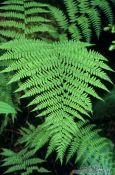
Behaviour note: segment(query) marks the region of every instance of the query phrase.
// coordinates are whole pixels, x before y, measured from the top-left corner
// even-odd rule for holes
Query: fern
[[[6,53],[1,56],[0,60],[8,61],[13,59],[13,63],[9,63],[9,66],[2,72],[15,72],[15,74],[9,83],[12,83],[25,78],[25,82],[21,84],[17,91],[26,91],[22,98],[29,97],[33,96],[34,99],[28,104],[37,106],[32,110],[41,112],[38,116],[46,116],[44,127],[48,128],[47,132],[50,133],[50,143],[47,155],[48,155],[54,150],[56,150],[58,158],[62,161],[64,154],[72,139],[74,134],[78,129],[75,121],[81,120],[85,121],[85,116],[89,117],[92,110],[92,106],[90,98],[90,95],[97,98],[101,99],[95,91],[93,87],[97,87],[109,91],[100,80],[101,79],[111,82],[109,78],[103,70],[107,70],[111,71],[111,69],[103,62],[108,60],[98,53],[93,51],[89,51],[84,47],[90,44],[71,41],[62,42],[58,43],[45,43],[47,42],[29,40],[21,39],[22,40],[17,40],[6,43],[0,46],[1,49],[6,50]]]
[[[28,124],[28,128],[22,128],[21,131],[22,137],[18,140],[18,144],[20,144],[24,143],[29,149],[33,149],[38,150],[45,144],[48,142],[50,135],[51,139],[50,144],[47,153],[46,157],[55,149],[54,144],[54,143],[58,137],[59,141],[58,139],[56,143],[59,144],[59,148],[63,146],[63,150],[62,147],[59,151],[59,156],[62,152],[64,158],[65,157],[63,153],[64,149],[68,146],[68,148],[66,152],[66,163],[68,163],[75,153],[76,156],[76,162],[78,163],[79,167],[88,166],[86,167],[91,166],[93,167],[97,165],[100,167],[109,171],[108,175],[114,173],[114,168],[113,147],[113,143],[111,142],[107,139],[103,137],[101,137],[99,133],[102,130],[96,129],[96,125],[92,125],[88,123],[90,122],[83,122],[79,121],[81,122],[77,122],[77,127],[78,129],[76,130],[72,127],[67,130],[72,133],[73,137],[70,134],[68,139],[68,137],[67,132],[64,132],[63,139],[61,143],[60,140],[60,135],[59,131],[55,128],[55,137],[56,138],[52,137],[52,131],[51,131],[47,128],[46,127],[43,131],[44,124],[39,127],[35,128],[32,124]],[[72,140],[69,143],[68,140]],[[41,128],[43,129],[41,131],[40,127]],[[64,125],[64,123],[61,124]]]
[[[108,167],[110,174],[114,173],[113,156],[113,146],[110,150],[111,144],[110,145],[108,139],[104,138],[99,135],[99,130],[95,129],[95,126],[86,122],[87,118],[91,117],[93,112],[92,107],[91,98],[96,98],[102,100],[95,90],[96,88],[109,91],[102,82],[107,81],[112,83],[105,71],[114,71],[106,64],[107,59],[98,53],[89,49],[90,44],[74,41],[68,41],[68,32],[73,40],[85,40],[89,42],[92,38],[93,28],[98,38],[101,31],[101,15],[103,13],[110,23],[113,24],[113,17],[110,3],[106,0],[101,1],[97,0],[64,0],[67,15],[60,9],[47,4],[33,1],[23,0],[8,0],[1,4],[0,11],[0,35],[1,39],[9,40],[13,39],[15,40],[9,42],[0,44],[1,53],[0,60],[1,76],[4,81],[6,80],[5,87],[0,86],[5,90],[0,99],[2,101],[9,104],[7,105],[12,113],[14,102],[11,95],[13,90],[17,93],[22,91],[25,93],[20,98],[28,98],[32,99],[28,105],[35,111],[38,113],[37,117],[43,118],[42,124],[36,127],[29,123],[27,128],[21,128],[20,132],[22,136],[17,142],[17,144],[23,144],[24,148],[20,152],[16,153],[7,149],[3,149],[2,155],[5,156],[2,166],[8,166],[6,173],[18,172],[22,175],[26,175],[36,173],[44,173],[49,171],[37,165],[45,162],[38,158],[34,158],[34,154],[48,142],[48,148],[46,154],[46,159],[54,150],[57,154],[57,158],[62,163],[66,153],[66,159],[67,163],[76,153],[76,161],[80,166],[84,165],[86,166],[91,165],[93,166],[98,163],[104,168]],[[19,82],[19,88],[11,88]],[[45,42],[50,40],[57,40],[61,42]],[[106,149],[106,153],[102,151]],[[10,91],[8,95],[6,93]]]
[[[48,5],[46,4],[34,2],[35,1],[22,0],[16,1],[18,0],[11,1],[13,0],[8,0],[3,3],[0,4],[2,5],[0,8],[0,19],[1,17],[0,26],[0,34],[1,38],[6,40],[10,39],[19,38],[23,36],[27,38],[37,38],[41,39],[41,37],[45,39],[47,38],[58,37],[58,33],[51,23],[51,19],[47,19],[45,15],[49,16],[49,10],[47,9]],[[50,37],[47,36],[50,35]]]
[[[9,167],[7,171],[4,173],[11,173],[20,172],[21,175],[27,175],[32,174],[36,172],[41,173],[46,173],[50,172],[48,170],[44,168],[39,165],[40,164],[44,162],[44,160],[41,160],[43,159],[33,157],[33,156],[35,153],[35,151],[34,150],[30,150],[24,149],[17,153],[16,153],[12,151],[7,149],[3,149],[2,153],[0,154],[6,157],[4,158],[2,166],[7,166]]]
[[[108,20],[111,25],[113,23],[113,19],[112,10],[110,5],[108,1],[106,0],[101,1],[97,0],[64,0],[64,3],[67,10],[68,20],[65,14],[62,11],[55,8],[55,10],[54,11],[54,7],[50,7],[51,14],[53,15],[59,26],[59,27],[64,29],[65,31],[70,33],[73,39],[78,40],[85,39],[86,41],[90,41],[92,37],[92,29],[94,30],[98,38],[100,36],[101,30],[101,16],[103,12],[105,16]],[[99,12],[101,11],[102,13]]]
[[[89,123],[78,122],[77,125],[79,128],[79,132],[75,133],[75,134],[70,146],[67,157],[67,163],[77,151],[76,162],[79,162],[80,166],[86,165],[88,164],[93,166],[99,164],[99,166],[109,168],[110,171],[112,171],[114,167],[113,152],[113,144],[105,138],[100,136],[99,133],[100,130],[95,129],[95,125],[87,124]]]
[[[45,38],[50,38],[51,40],[51,36],[49,37],[48,35],[52,34],[52,37],[54,37],[58,35],[53,25],[50,25],[51,21],[50,19],[46,19],[46,14],[48,14],[48,10],[46,9],[48,5],[46,4],[38,3],[33,1],[21,0],[8,0],[2,3],[1,2],[0,13],[0,37],[1,41],[6,41],[10,39],[18,38],[22,37],[37,38],[41,39],[41,37],[47,39]],[[17,109],[17,102],[18,100],[16,95],[12,95],[14,90],[14,86],[13,88],[12,85],[7,85],[7,84],[9,80],[10,74],[1,74],[1,86],[0,90],[1,94],[0,100],[1,100],[7,103],[13,107],[15,106]],[[9,119],[7,116],[2,122],[2,129],[8,123]],[[7,65],[2,61],[0,64],[0,71],[5,66]],[[12,100],[13,98],[14,96],[16,100],[17,101]],[[17,86],[17,84],[14,85]],[[38,16],[39,13],[39,18]]]
[[[21,36],[25,36],[27,38],[31,38],[46,39],[46,37],[49,41],[51,38],[57,40],[67,40],[67,33],[69,32],[71,35],[73,39],[81,40],[82,39],[89,41],[91,40],[92,31],[92,27],[93,29],[98,37],[99,37],[101,30],[101,14],[99,10],[99,9],[104,13],[108,20],[111,24],[113,23],[113,19],[112,10],[108,1],[106,0],[99,2],[101,1],[95,0],[96,1],[89,0],[91,1],[85,0],[64,0],[65,6],[67,10],[67,13],[68,17],[66,16],[62,10],[52,6],[51,5],[38,2],[31,1],[25,0],[20,1],[22,0],[17,1],[7,0],[6,2],[2,3],[1,2],[2,6],[0,8],[0,15],[1,19],[0,26],[0,34],[1,38],[9,39],[20,38]]]
[[[27,128],[22,127],[20,131],[21,137],[18,139],[17,144],[22,144],[28,146],[28,148],[36,150],[39,150],[41,148],[48,142],[50,134],[47,129],[48,128],[46,128],[41,125],[37,127],[36,127],[33,125],[29,123],[28,124],[28,128],[26,127]]]

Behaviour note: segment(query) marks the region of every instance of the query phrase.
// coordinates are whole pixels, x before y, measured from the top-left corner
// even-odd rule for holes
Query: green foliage
[[[63,157],[65,157],[63,152],[68,143],[68,148],[66,152],[66,163],[68,163],[74,155],[75,154],[77,159],[74,161],[79,163],[79,167],[84,166],[92,166],[92,167],[97,165],[101,167],[101,168],[105,168],[109,170],[109,171],[111,175],[113,170],[114,172],[114,168],[113,149],[114,147],[112,142],[111,142],[107,139],[101,136],[100,136],[99,132],[102,130],[96,129],[96,125],[92,125],[87,122],[84,122],[80,121],[78,122],[77,123],[77,130],[74,130],[73,137],[71,137],[70,134],[68,139],[67,132],[64,133],[66,138],[65,143],[63,140],[60,144],[61,148],[63,144],[63,149],[60,150],[58,155],[61,154],[61,150],[62,150]],[[29,149],[33,149],[38,150],[45,144],[49,141],[49,136],[52,137],[52,132],[48,128],[44,128],[44,124],[36,128],[35,127],[34,125],[30,124],[28,124],[28,128],[22,128],[21,131],[22,137],[18,140],[18,144],[25,144]],[[57,135],[59,135],[58,132],[55,138],[51,138],[50,144],[47,153],[46,157],[48,156],[50,152],[54,150],[53,139],[57,139]],[[71,142],[67,143],[70,138]],[[59,136],[58,139],[60,139]]]
[[[93,168],[96,166],[98,166],[104,169],[104,170],[108,170],[108,175],[110,175],[115,172],[114,167],[113,151],[114,147],[113,143],[107,139],[99,135],[99,132],[102,130],[96,129],[95,130],[96,126],[88,123],[86,123],[80,122],[77,124],[79,128],[79,132],[75,133],[75,136],[72,141],[69,149],[69,153],[67,156],[67,161],[69,161],[72,156],[76,153],[76,162],[79,162],[79,167],[87,167],[87,171],[88,170],[88,166],[90,166]],[[83,175],[88,175],[88,171],[87,173],[80,173]],[[102,172],[98,175],[104,175],[104,172]],[[94,170],[95,174],[96,175],[99,173],[97,172],[96,174],[96,170]]]
[[[70,33],[73,39],[77,40],[84,39],[88,41],[90,41],[92,37],[92,29],[94,30],[98,38],[100,36],[101,30],[101,17],[103,13],[108,20],[111,25],[113,23],[113,19],[112,10],[109,1],[105,0],[102,1],[98,0],[64,0],[64,3],[67,11],[68,19],[66,16],[63,12],[55,7],[49,7],[52,15],[53,15],[55,19],[58,23],[59,27],[65,31]],[[109,0],[111,1],[113,0]]]
[[[46,153],[46,158],[53,152],[55,151],[57,155],[57,159],[62,163],[65,157],[67,163],[76,153],[76,158],[75,162],[79,162],[79,166],[85,165],[85,166],[98,164],[104,168],[107,167],[111,175],[114,168],[113,145],[105,138],[101,136],[95,126],[85,121],[92,117],[92,98],[97,98],[103,103],[102,99],[98,94],[96,89],[104,90],[109,92],[105,85],[105,81],[112,83],[106,72],[109,71],[113,71],[107,64],[107,59],[97,52],[90,50],[91,44],[74,40],[81,40],[91,41],[93,30],[99,38],[101,30],[101,15],[105,15],[106,19],[112,24],[113,20],[112,10],[110,5],[114,0],[105,0],[101,1],[97,0],[64,0],[64,2],[66,12],[56,7],[43,3],[25,0],[8,0],[0,4],[0,36],[2,41],[5,40],[5,41],[13,39],[12,41],[6,42],[0,44],[0,70],[1,82],[0,93],[1,91],[0,101],[4,102],[6,108],[12,111],[16,111],[17,97],[14,92],[14,91],[22,97],[19,98],[28,98],[31,102],[27,105],[31,107],[33,112],[37,112],[36,116],[42,119],[42,124],[37,123],[37,128],[32,124],[28,123],[29,126],[21,128],[20,132],[22,136],[17,142],[17,144],[21,144],[25,147],[17,153],[4,148],[1,154],[5,157],[2,165],[8,167],[7,173],[19,172],[22,175],[26,175],[36,173],[44,173],[50,171],[38,166],[45,161],[38,158],[35,158],[37,151],[47,143],[48,147]],[[68,34],[69,34],[72,40],[68,41]]]
[[[0,109],[1,107],[0,112],[0,124],[1,122],[0,127],[0,133],[2,133],[2,132],[6,126],[7,126],[10,121],[14,122],[14,119],[16,116],[17,111],[19,110],[18,105],[18,96],[20,96],[16,93],[12,93],[15,89],[14,85],[8,85],[8,82],[11,78],[12,77],[10,73],[9,74],[3,73],[1,74],[0,75],[0,95],[1,93],[0,98],[1,104]],[[3,65],[2,63],[1,61],[1,65]],[[3,67],[2,68],[3,70]]]
[[[2,72],[15,72],[15,74],[12,78],[9,83],[18,82],[16,81],[25,80],[16,91],[17,92],[24,91],[25,93],[21,98],[33,97],[33,99],[28,105],[37,105],[32,111],[39,111],[39,116],[45,116],[46,118],[44,125],[44,127],[48,128],[48,132],[50,132],[50,142],[48,150],[48,155],[54,150],[56,150],[58,158],[62,161],[65,152],[72,139],[74,134],[78,129],[75,121],[81,120],[85,121],[85,118],[91,116],[88,114],[92,112],[92,104],[90,98],[92,96],[101,99],[95,91],[95,87],[108,91],[107,89],[101,81],[102,80],[111,81],[107,75],[103,70],[107,70],[111,71],[111,67],[110,69],[105,62],[107,59],[98,53],[93,51],[88,51],[85,46],[90,46],[89,44],[80,42],[70,41],[62,42],[48,43],[41,41],[36,41],[24,39],[19,40],[11,41],[0,46],[1,49],[6,51],[0,58],[1,61],[7,61],[13,59],[13,63],[9,64],[8,68],[7,68]]]
[[[6,40],[10,39],[19,38],[23,36],[27,38],[40,38],[38,39],[49,38],[49,39],[53,38],[58,37],[58,34],[55,27],[54,28],[53,23],[51,26],[51,19],[47,19],[46,16],[46,14],[50,18],[49,14],[48,5],[46,4],[41,3],[32,1],[24,0],[8,0],[2,3],[1,2],[0,13],[0,34],[1,38]]]
[[[101,16],[103,13],[108,20],[111,25],[113,23],[113,19],[112,10],[109,2],[106,0],[101,1],[97,0],[64,0],[64,3],[67,11],[67,15],[64,14],[64,12],[56,7],[51,6],[51,5],[33,1],[23,0],[8,0],[3,3],[1,3],[0,12],[0,19],[1,17],[0,26],[0,35],[2,39],[5,38],[10,39],[19,38],[23,35],[27,38],[32,38],[45,39],[51,40],[51,38],[56,40],[60,39],[61,40],[66,40],[68,31],[71,35],[73,39],[77,40],[84,39],[88,41],[92,40],[91,39],[92,31],[93,28],[98,38],[99,37],[101,30]]]
[[[24,149],[17,153],[16,153],[12,151],[7,149],[3,149],[2,153],[0,154],[6,157],[4,159],[2,165],[2,166],[6,166],[9,167],[7,171],[4,173],[11,173],[20,172],[20,175],[27,175],[32,174],[36,172],[41,173],[47,173],[50,172],[46,169],[42,167],[41,168],[41,163],[42,163],[45,161],[39,158],[35,157],[32,156],[36,153],[35,152],[34,150],[30,150]]]
[[[0,127],[0,135],[4,129],[7,125],[10,119],[10,117],[7,115],[11,114],[11,120],[14,122],[14,119],[16,115],[16,112],[15,108],[14,108],[8,104],[2,101],[0,101],[0,115],[2,121],[2,125]],[[4,114],[4,116],[2,115],[1,114]]]
[[[25,145],[29,148],[31,149],[38,150],[44,146],[49,140],[50,133],[48,132],[48,128],[46,127],[43,126],[45,125],[40,125],[36,127],[33,125],[29,123],[26,123],[29,125],[25,128],[26,127],[22,127],[20,130],[21,137],[18,139],[17,143],[18,145],[21,144]]]
[[[103,70],[112,70],[103,62],[108,60],[97,52],[89,51],[83,46],[89,45],[83,43],[70,41],[68,42],[55,43],[55,44],[38,41],[28,40],[22,39],[19,41],[17,40],[6,43],[0,46],[0,48],[8,51],[0,57],[1,61],[9,60],[13,59],[13,63],[9,64],[8,68],[1,72],[8,72],[17,71],[9,83],[15,82],[27,77],[26,82],[22,83],[19,88],[16,92],[25,91],[25,95],[22,96],[23,98],[38,95],[29,105],[38,105],[34,110],[38,110],[48,108],[48,109],[42,112],[41,115],[46,115],[61,109],[60,103],[61,104],[65,112],[69,113],[73,116],[75,116],[79,119],[83,119],[79,113],[83,114],[88,115],[87,111],[92,112],[92,108],[90,99],[88,95],[91,95],[95,97],[101,99],[95,91],[93,87],[97,87],[108,91],[106,87],[101,83],[100,79],[103,79],[107,81],[112,82]],[[71,108],[71,113],[68,108],[68,107]],[[40,57],[42,52],[42,58]],[[54,100],[54,94],[56,98]],[[76,113],[75,109],[77,108]],[[66,101],[71,100],[68,102]],[[42,94],[42,96],[39,95]]]

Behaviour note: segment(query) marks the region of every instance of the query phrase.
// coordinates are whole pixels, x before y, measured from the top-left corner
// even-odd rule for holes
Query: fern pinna
[[[95,92],[94,88],[97,87],[109,91],[101,81],[101,79],[111,82],[104,70],[112,71],[106,63],[107,59],[98,53],[90,50],[88,51],[85,46],[89,46],[90,44],[71,41],[53,43],[49,43],[42,41],[38,41],[22,39],[20,40],[11,41],[0,46],[1,50],[6,50],[6,53],[1,56],[0,59],[2,61],[14,60],[9,65],[3,72],[16,72],[12,78],[9,83],[12,83],[23,79],[25,80],[15,92],[24,91],[25,93],[21,98],[33,97],[33,99],[28,105],[35,105],[33,111],[39,111],[38,117],[45,116],[45,122],[43,125],[50,133],[50,140],[48,151],[48,155],[55,149],[57,153],[57,157],[62,162],[65,152],[78,128],[75,122],[80,120],[85,121],[85,119],[90,117],[92,112],[92,104],[90,98],[92,96],[100,99],[99,95]]]

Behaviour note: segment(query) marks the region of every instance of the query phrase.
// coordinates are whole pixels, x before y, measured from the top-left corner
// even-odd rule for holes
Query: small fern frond
[[[94,7],[98,7],[103,11],[105,15],[108,19],[110,24],[114,23],[113,22],[113,16],[112,9],[108,1],[106,0],[101,1],[97,0],[93,0],[95,1],[91,1],[91,3]]]
[[[77,18],[77,23],[81,29],[82,31],[82,33],[85,38],[85,40],[89,42],[91,37],[91,31],[90,24],[88,18],[84,16],[81,16]]]
[[[46,144],[49,140],[49,133],[47,129],[48,128],[43,127],[42,125],[38,127],[35,128],[33,125],[28,123],[28,128],[21,128],[20,133],[21,133],[21,137],[18,139],[17,144],[26,144],[26,146],[29,146],[27,147],[33,149],[38,150]]]
[[[45,161],[39,158],[35,158],[32,156],[36,153],[35,152],[34,150],[30,150],[24,149],[17,153],[16,153],[12,151],[7,149],[3,149],[3,152],[1,154],[6,157],[4,158],[2,166],[8,167],[8,170],[4,173],[8,173],[19,172],[22,174],[20,175],[27,175],[32,174],[36,172],[41,173],[46,173],[50,172],[46,169],[42,167],[37,166]]]

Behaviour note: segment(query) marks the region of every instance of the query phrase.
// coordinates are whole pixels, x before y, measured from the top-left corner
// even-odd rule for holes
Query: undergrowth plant
[[[70,34],[72,39],[78,40],[82,40],[91,41],[92,37],[92,35],[95,31],[96,36],[99,38],[101,32],[102,26],[102,13],[104,16],[109,22],[111,25],[113,22],[113,18],[112,9],[110,5],[111,3],[115,3],[111,0],[109,1],[105,0],[99,1],[101,0],[64,0],[65,7],[67,16],[62,10],[55,7],[51,7],[51,5],[49,8],[56,21],[58,22],[58,26],[62,29]]]
[[[78,41],[91,41],[92,37],[91,36],[94,30],[98,38],[101,32],[101,16],[103,13],[112,25],[113,19],[112,10],[111,6],[112,0],[110,2],[106,0],[101,1],[95,0],[64,0],[63,3],[65,5],[66,13],[60,8],[60,9],[49,4],[41,3],[36,1],[20,0],[8,0],[0,4],[0,35],[2,41],[0,45],[0,64],[2,68],[1,71],[0,76],[10,75],[11,77],[5,86],[10,87],[15,87],[9,94],[17,93],[18,97],[12,96],[17,101],[19,98],[28,99],[29,102],[28,107],[34,112],[36,125],[27,121],[28,124],[20,129],[21,137],[17,140],[16,145],[21,145],[22,149],[18,153],[5,148],[2,151],[3,161],[2,166],[7,167],[6,173],[11,173],[16,172],[25,175],[37,173],[49,173],[51,172],[38,165],[44,162],[43,160],[37,157],[40,150],[43,146],[47,145],[46,156],[42,158],[47,160],[47,159],[54,151],[57,159],[63,164],[65,160],[67,164],[74,156],[75,162],[79,164],[79,167],[84,166],[94,166],[98,164],[104,170],[106,166],[109,175],[111,175],[115,172],[114,167],[114,144],[108,139],[101,135],[101,130],[96,127],[96,125],[90,123],[93,117],[92,99],[96,98],[100,100],[103,100],[98,93],[98,89],[109,92],[109,90],[105,84],[108,83],[112,84],[112,82],[108,75],[108,72],[114,72],[108,65],[108,60],[104,56],[97,52],[90,49],[93,45],[89,43]],[[6,105],[9,110],[8,114],[12,112],[10,107]],[[102,171],[100,175],[106,174],[106,172]],[[38,123],[40,118],[42,122]],[[16,109],[16,101],[14,104]],[[98,171],[94,174],[97,175]],[[8,77],[6,76],[3,80]]]
[[[23,36],[24,36],[27,38],[35,38],[42,39],[43,41],[44,37],[46,40],[49,36],[50,41],[53,37],[55,38],[57,37],[58,39],[58,33],[56,29],[51,22],[50,15],[48,7],[48,4],[44,4],[39,2],[24,0],[8,0],[2,3],[1,2],[0,13],[0,19],[1,17],[0,26],[0,35],[2,39],[10,39],[19,38]],[[55,25],[55,20],[54,23]]]

